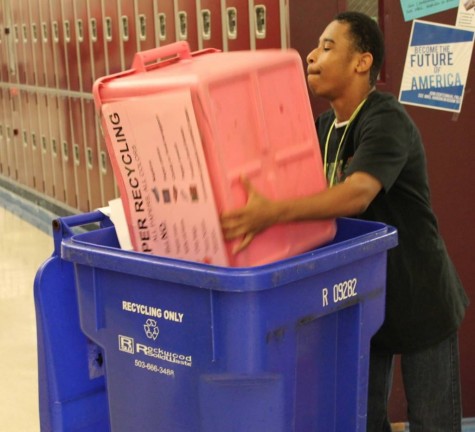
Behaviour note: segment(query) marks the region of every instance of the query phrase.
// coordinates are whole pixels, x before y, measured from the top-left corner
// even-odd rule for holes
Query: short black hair
[[[384,58],[385,47],[384,46],[384,37],[382,32],[375,20],[363,13],[352,11],[347,11],[338,14],[334,20],[349,24],[349,30],[354,42],[355,49],[359,52],[368,52],[372,54],[373,58],[373,64],[370,71],[370,85],[375,85],[378,76],[381,70]]]

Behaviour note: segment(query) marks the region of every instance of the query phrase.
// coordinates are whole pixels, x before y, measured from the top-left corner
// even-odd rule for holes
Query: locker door
[[[40,8],[37,0],[32,1],[27,1],[29,16],[31,34],[32,58],[34,65],[35,81],[35,85],[43,88],[46,84],[45,62],[43,56],[43,49],[42,26],[40,14]]]
[[[4,82],[4,76],[7,76],[6,66],[7,64],[5,59],[6,53],[6,36],[5,22],[4,11],[3,6],[0,10],[0,81]]]
[[[120,30],[121,44],[121,48],[123,60],[122,67],[123,70],[128,69],[131,67],[134,55],[139,49],[136,33],[134,1],[127,0],[118,0],[119,4],[119,19],[118,23]]]
[[[155,20],[155,34],[157,46],[170,44],[176,41],[175,5],[174,0],[154,0]]]
[[[38,120],[38,145],[42,158],[44,187],[44,192],[50,197],[55,198],[55,174],[52,157],[50,136],[49,123],[50,122],[48,106],[48,96],[43,92],[37,92],[35,99],[35,102]]]
[[[2,31],[2,60],[1,64],[2,70],[2,80],[6,82],[17,82],[17,65],[15,41],[16,37],[12,10],[11,9],[10,2],[5,2],[1,12],[3,13],[2,22],[3,26]]]
[[[89,201],[89,192],[88,175],[86,163],[86,144],[84,138],[83,129],[84,125],[83,121],[82,100],[76,97],[69,98],[70,122],[72,152],[72,156],[76,181],[77,199],[77,208],[84,213],[91,209]]]
[[[89,23],[87,9],[87,3],[82,0],[75,0],[73,3],[74,9],[74,27],[76,46],[71,48],[76,49],[77,53],[79,80],[79,90],[82,92],[91,93],[93,81],[91,59],[89,27]]]
[[[288,0],[249,0],[251,36],[251,49],[281,48],[287,48],[289,44],[288,11]]]
[[[152,1],[134,0],[135,14],[135,22],[137,42],[138,51],[144,51],[156,47],[154,21],[154,6]]]
[[[61,159],[63,167],[65,190],[66,196],[65,203],[74,208],[78,208],[79,198],[78,199],[79,192],[77,187],[76,174],[73,151],[73,139],[71,127],[70,98],[62,96],[57,98],[58,106],[58,127],[59,125]]]
[[[61,202],[66,202],[66,186],[64,168],[61,156],[61,141],[59,120],[60,112],[59,114],[58,96],[53,94],[47,96],[48,108],[48,112],[50,121],[49,126],[49,140],[48,144],[50,148],[53,168],[54,182],[54,197]]]
[[[94,209],[102,206],[103,202],[102,198],[101,177],[99,162],[98,148],[96,138],[95,107],[92,98],[90,99],[82,99],[81,102],[82,120],[83,124],[82,131],[83,129],[84,154],[87,173],[88,188],[89,206],[90,209]]]
[[[196,2],[191,2],[188,0],[175,0],[175,16],[176,36],[176,40],[189,42],[190,50],[194,51],[198,50],[198,32],[197,11]]]
[[[14,118],[12,96],[9,90],[3,92],[7,95],[4,101],[5,115],[4,115],[6,126],[6,138],[7,160],[8,167],[7,170],[7,176],[14,181],[18,179],[17,158],[15,145],[14,138],[14,128],[13,124]]]
[[[59,89],[68,89],[67,70],[65,50],[66,48],[65,35],[65,29],[63,21],[61,4],[61,0],[49,0],[50,28],[52,43],[52,50],[54,67],[55,87]]]
[[[25,60],[25,83],[32,86],[36,85],[35,64],[33,54],[34,51],[33,46],[33,27],[30,19],[30,15],[28,3],[28,0],[18,0],[17,5],[21,23],[21,33],[23,45],[23,49]]]
[[[17,88],[10,90],[11,102],[11,111],[12,115],[11,122],[12,128],[11,135],[12,133],[11,142],[13,149],[15,161],[15,171],[12,178],[24,185],[27,183],[27,176],[25,168],[25,155],[21,141],[20,133],[21,127],[21,121],[20,108],[21,102],[20,93]]]
[[[31,122],[29,104],[29,96],[26,91],[22,91],[19,96],[20,129],[19,131],[24,155],[25,169],[25,184],[33,189],[36,189],[36,178],[41,176],[39,174],[42,170],[41,160],[36,161],[35,156],[37,155],[33,153],[31,142],[31,133],[30,135]]]
[[[95,0],[87,0],[89,45],[91,59],[92,83],[97,79],[106,75],[106,58],[108,54],[106,50],[106,42],[104,36],[104,17],[102,10],[101,3]]]
[[[198,23],[199,49],[210,48],[223,49],[223,30],[222,19],[221,2],[214,0],[197,0]]]
[[[0,90],[0,174],[8,176],[8,164],[7,141],[7,125],[5,101],[6,93],[5,89],[2,87]]]
[[[250,36],[250,29],[249,6],[248,0],[221,0],[223,24],[223,48],[225,51],[246,50],[250,49],[251,45]]]
[[[105,141],[101,133],[101,128],[99,118],[96,114],[94,118],[98,153],[98,161],[101,179],[102,205],[106,206],[109,201],[119,196],[115,179],[105,142]]]
[[[55,87],[55,80],[53,50],[53,36],[51,32],[51,21],[49,7],[49,3],[41,0],[37,0],[38,2],[40,34],[40,43],[42,48],[41,52],[43,69],[44,80],[45,86],[51,88]]]
[[[123,54],[121,47],[121,43],[119,21],[119,12],[117,0],[105,0],[101,0],[101,6],[103,21],[103,36],[105,49],[103,53],[106,61],[105,67],[106,75],[116,73],[122,70],[124,65]]]
[[[43,166],[44,162],[41,150],[41,136],[39,124],[38,109],[38,94],[35,92],[28,92],[26,95],[26,100],[25,109],[26,115],[29,120],[29,126],[27,130],[29,133],[29,140],[31,148],[33,166],[34,168],[33,187],[39,192],[46,193],[46,186],[44,176],[45,167]]]
[[[17,64],[17,82],[21,84],[26,84],[26,65],[28,60],[26,56],[25,50],[26,38],[28,36],[23,33],[26,29],[26,27],[22,18],[22,12],[20,8],[21,3],[15,1],[12,5],[12,12],[14,29],[15,39],[16,52]],[[0,49],[3,53],[3,49],[0,45]]]
[[[62,21],[63,33],[63,52],[66,68],[65,68],[67,80],[67,90],[80,91],[81,87],[80,76],[80,62],[78,59],[77,42],[76,37],[74,9],[74,3],[70,0],[61,0]]]

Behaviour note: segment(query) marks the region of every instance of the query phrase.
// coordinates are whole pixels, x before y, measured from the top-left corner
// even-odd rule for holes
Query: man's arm
[[[258,193],[247,180],[242,181],[248,193],[248,201],[246,206],[234,211],[223,213],[221,217],[221,222],[225,239],[229,240],[242,237],[242,241],[235,251],[236,253],[248,246],[256,234],[277,223],[281,223],[312,220],[316,220],[358,215],[364,212],[383,187],[381,182],[373,176],[363,172],[357,172],[347,177],[344,182],[315,195],[294,199],[274,201],[266,198]]]

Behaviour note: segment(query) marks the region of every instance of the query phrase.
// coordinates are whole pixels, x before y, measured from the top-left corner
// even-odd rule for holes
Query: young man
[[[383,61],[384,47],[383,37],[376,23],[364,14],[347,12],[338,15],[325,29],[316,48],[308,55],[308,84],[313,94],[328,100],[333,108],[318,118],[317,127],[329,188],[322,193],[294,200],[274,201],[262,196],[244,179],[244,185],[248,192],[248,203],[244,208],[222,215],[222,226],[226,239],[243,237],[239,250],[247,246],[257,233],[276,223],[349,216],[384,222],[398,228],[399,246],[388,253],[388,267],[385,323],[372,340],[368,405],[368,432],[391,431],[386,407],[391,385],[393,354],[401,353],[402,371],[408,407],[408,416],[412,432],[453,432],[461,430],[461,408],[457,330],[464,315],[468,300],[438,231],[437,222],[431,207],[424,150],[418,130],[403,108],[393,96],[375,91],[375,84]]]

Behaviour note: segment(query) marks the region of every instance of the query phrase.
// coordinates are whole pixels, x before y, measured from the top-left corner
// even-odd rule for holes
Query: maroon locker
[[[7,76],[7,69],[6,71],[7,64],[5,59],[6,43],[6,36],[5,32],[6,32],[4,24],[5,23],[4,12],[3,8],[0,8],[0,81],[4,82],[6,80],[2,77]]]
[[[198,25],[199,49],[210,48],[223,49],[223,32],[222,13],[221,2],[214,0],[197,0]]]
[[[42,58],[41,61],[43,68],[42,72],[38,70],[38,73],[43,73],[44,77],[43,79],[45,86],[51,88],[55,87],[55,77],[53,51],[53,36],[51,30],[51,20],[50,16],[49,3],[41,0],[37,0],[39,13],[38,17],[39,23],[39,43],[41,46],[41,54]]]
[[[32,150],[30,130],[31,130],[31,120],[29,105],[29,96],[27,92],[23,91],[19,94],[20,131],[19,129],[20,138],[22,145],[24,155],[25,175],[25,184],[29,187],[33,189],[35,188],[35,180],[38,175],[38,171],[41,171],[41,160],[39,165],[34,164],[34,154]]]
[[[15,145],[20,158],[18,166],[19,171],[18,176],[19,180],[22,184],[31,188],[33,184],[32,181],[33,177],[32,175],[31,152],[28,146],[28,135],[24,133],[27,122],[23,113],[23,93],[20,91],[15,99],[15,112],[14,127]]]
[[[43,49],[42,26],[40,18],[40,9],[38,0],[34,1],[27,1],[30,25],[30,38],[32,50],[32,61],[33,61],[35,85],[41,87],[46,86],[45,61],[43,57]]]
[[[105,76],[107,74],[106,63],[106,58],[107,54],[106,47],[106,42],[104,36],[104,17],[101,2],[94,0],[87,0],[88,17],[89,46],[91,59],[92,81],[94,82],[97,78]]]
[[[196,2],[187,0],[175,0],[175,20],[176,40],[188,42],[192,51],[198,50],[198,33],[197,10]]]
[[[65,36],[64,32],[65,32],[61,7],[61,0],[50,0],[49,4],[51,37],[52,41],[52,48],[54,67],[55,83],[55,87],[61,89],[68,89],[68,84],[66,71]]]
[[[18,160],[14,137],[14,119],[15,115],[13,109],[13,105],[12,94],[10,90],[5,90],[5,94],[4,105],[5,112],[4,117],[6,125],[6,140],[7,158],[8,168],[7,173],[8,177],[12,180],[17,180],[17,175],[18,169],[17,164]]]
[[[81,0],[76,0],[73,2],[74,16],[74,27],[76,46],[70,48],[76,50],[77,56],[79,79],[79,90],[83,92],[91,93],[93,82],[90,46],[89,23],[87,7],[87,3]]]
[[[138,43],[137,44],[139,52],[151,49],[157,46],[158,42],[155,38],[155,31],[154,6],[152,1],[150,0],[145,1],[137,0],[136,9],[137,7],[137,14],[135,18],[136,35]]]
[[[8,169],[8,165],[7,142],[7,123],[5,115],[6,109],[5,105],[6,91],[4,88],[0,88],[0,174],[7,176]]]
[[[58,97],[58,123],[60,130],[60,143],[61,157],[63,168],[64,179],[65,183],[66,203],[69,207],[77,208],[79,200],[78,197],[79,192],[78,192],[76,183],[74,159],[73,152],[73,139],[71,125],[70,99],[62,96]]]
[[[12,134],[11,138],[14,151],[15,163],[15,170],[13,179],[25,185],[27,184],[27,176],[25,168],[25,153],[21,141],[21,137],[20,133],[21,129],[21,116],[20,109],[21,103],[20,94],[19,89],[15,88],[10,90],[11,100],[11,116]]]
[[[6,170],[4,173],[6,176],[13,180],[15,171],[16,163],[15,156],[12,139],[12,118],[11,101],[11,97],[10,93],[8,89],[2,89],[4,97],[3,98],[3,107],[4,113],[3,117],[4,121],[4,140],[5,150],[4,150],[6,158],[5,160],[6,166]]]
[[[118,0],[119,4],[119,20],[116,22],[120,30],[120,34],[122,58],[122,70],[128,69],[131,67],[134,56],[138,50],[138,43],[136,35],[134,1],[128,0]]]
[[[31,22],[30,17],[31,15],[28,0],[18,0],[17,4],[22,22],[22,37],[24,45],[25,64],[26,84],[33,86],[37,85],[36,68],[35,59],[37,55],[36,48],[33,40],[34,40],[33,30],[36,29],[36,37],[37,35],[37,24]]]
[[[82,99],[81,108],[83,119],[83,131],[84,155],[86,167],[88,186],[89,209],[94,209],[103,206],[101,183],[101,177],[96,136],[95,107],[92,98],[90,99]]]
[[[26,84],[26,73],[28,58],[26,55],[26,42],[28,35],[27,30],[27,26],[23,18],[23,14],[20,7],[22,3],[16,2],[11,5],[13,18],[15,37],[15,41],[17,60],[17,82],[21,84]]]
[[[102,2],[102,12],[103,22],[102,24],[104,45],[105,49],[103,54],[106,61],[105,70],[107,75],[119,72],[122,70],[121,43],[119,20],[119,12],[117,0],[113,1],[109,0],[106,8],[106,2]]]
[[[89,204],[89,191],[88,176],[85,151],[86,145],[84,139],[83,127],[84,129],[82,106],[82,101],[78,98],[69,98],[70,123],[72,142],[72,157],[74,164],[74,172],[76,180],[77,200],[78,202],[76,207],[81,211],[84,212],[90,211],[91,208]]]
[[[0,36],[0,75],[2,81],[9,82],[11,73],[10,68],[15,65],[14,50],[14,26],[12,17],[2,8],[1,8],[0,23],[1,23],[0,30],[1,35]]]
[[[49,124],[49,145],[53,169],[54,183],[54,197],[61,202],[66,202],[65,175],[61,155],[61,141],[59,119],[59,111],[58,96],[52,94],[48,96],[48,112],[50,121]]]
[[[7,96],[6,91],[7,90],[0,86],[0,174],[7,175],[8,169],[7,139],[6,104],[5,100]],[[0,82],[6,82],[8,75],[6,56],[5,49],[6,43],[6,37],[4,24],[5,22],[4,12],[3,8],[0,8]]]
[[[54,170],[52,162],[49,125],[48,100],[46,94],[37,92],[35,99],[36,113],[38,119],[37,138],[37,145],[41,154],[43,170],[44,192],[50,197],[55,198],[55,187]]]
[[[101,189],[103,205],[107,205],[107,202],[119,196],[113,172],[105,142],[102,135],[99,117],[95,114],[95,128],[98,153],[98,161],[101,179]]]
[[[154,0],[155,18],[155,30],[157,45],[166,45],[176,41],[175,5],[174,0]]]
[[[75,17],[74,16],[74,3],[70,0],[61,0],[63,40],[63,54],[66,67],[65,70],[67,78],[67,89],[75,91],[80,91],[80,86],[81,88],[78,55],[76,44]]]
[[[251,49],[287,48],[289,44],[288,7],[289,0],[249,0],[251,36]]]
[[[249,2],[248,0],[221,0],[222,5],[223,23],[223,46],[224,50],[232,51],[239,50],[249,50],[251,46],[250,33]]]
[[[46,183],[44,177],[45,170],[41,147],[41,138],[39,117],[38,113],[39,107],[38,94],[35,92],[25,93],[26,101],[25,105],[26,110],[22,112],[29,118],[29,126],[28,130],[29,134],[29,141],[31,148],[32,160],[34,172],[33,183],[33,188],[39,192],[46,192]]]

